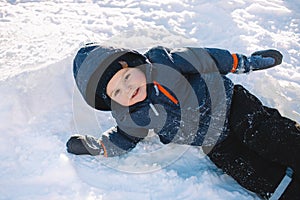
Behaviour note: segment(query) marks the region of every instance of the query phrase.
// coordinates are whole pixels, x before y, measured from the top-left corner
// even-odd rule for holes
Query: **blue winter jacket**
[[[165,144],[172,143],[193,145],[194,146],[212,146],[225,139],[228,133],[227,126],[233,88],[233,82],[224,76],[231,71],[234,61],[231,53],[226,50],[209,48],[186,48],[170,49],[163,47],[155,47],[146,52],[143,56],[147,58],[149,62],[142,67],[147,79],[147,96],[145,100],[129,107],[125,107],[117,104],[111,112],[118,125],[103,133],[101,138],[102,144],[105,150],[105,156],[117,156],[125,153],[134,148],[136,144],[148,135],[149,130],[153,130],[159,137],[161,142]],[[83,89],[84,81],[77,81],[77,85],[82,93]],[[121,52],[117,48],[111,52]],[[178,102],[174,102],[170,97],[174,97]]]

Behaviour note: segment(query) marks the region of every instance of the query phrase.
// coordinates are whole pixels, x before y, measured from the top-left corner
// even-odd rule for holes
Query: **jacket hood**
[[[74,59],[73,66],[73,73],[75,80],[80,92],[87,103],[92,107],[98,110],[107,111],[111,110],[111,100],[106,93],[106,87],[109,81],[117,71],[123,68],[119,63],[119,61],[126,61],[129,67],[134,67],[142,65],[147,63],[147,58],[141,54],[136,51],[122,48],[118,48],[103,46],[96,44],[87,44],[78,51]]]

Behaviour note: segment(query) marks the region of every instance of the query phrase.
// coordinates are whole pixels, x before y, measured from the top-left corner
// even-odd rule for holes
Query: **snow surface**
[[[245,190],[232,179],[214,166],[203,154],[201,149],[172,145],[163,146],[155,136],[149,137],[126,156],[108,159],[86,156],[76,156],[66,153],[65,143],[73,133],[88,134],[99,137],[104,130],[115,124],[109,113],[94,111],[84,103],[75,86],[72,76],[72,60],[75,53],[82,44],[93,41],[132,48],[143,51],[153,46],[162,45],[171,47],[192,46],[220,47],[249,55],[254,51],[267,48],[278,48],[284,55],[284,63],[278,67],[245,75],[228,75],[236,83],[241,83],[254,93],[267,105],[277,107],[282,114],[300,122],[300,33],[299,29],[300,15],[300,4],[298,0],[285,1],[281,0],[212,0],[208,1],[200,0],[105,0],[101,1],[83,0],[9,0],[0,2],[0,91],[1,95],[0,108],[0,200],[54,200],[73,199],[77,200],[176,199],[224,199],[229,200],[258,199],[254,194]]]

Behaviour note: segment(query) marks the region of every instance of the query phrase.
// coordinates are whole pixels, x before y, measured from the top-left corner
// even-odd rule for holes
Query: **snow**
[[[258,199],[254,194],[244,189],[231,178],[215,167],[213,163],[203,155],[201,149],[174,145],[162,145],[154,135],[142,142],[128,155],[118,158],[104,158],[85,156],[76,156],[68,154],[65,149],[65,143],[72,134],[90,134],[98,137],[115,123],[109,113],[95,111],[86,105],[75,86],[72,76],[72,60],[75,53],[82,44],[93,41],[136,49],[142,52],[152,46],[163,45],[171,47],[192,46],[218,47],[248,55],[257,50],[268,48],[278,48],[284,55],[284,62],[275,68],[243,75],[228,75],[234,82],[243,84],[267,105],[278,108],[282,114],[300,122],[300,33],[299,29],[300,15],[300,4],[298,0],[285,1],[279,0],[232,0],[228,1],[214,0],[209,1],[199,0],[143,0],[108,0],[100,1],[78,0],[8,0],[0,2],[0,91],[1,95],[0,108],[0,178],[0,200],[37,200],[73,199],[77,200],[158,199],[202,199],[227,200]]]

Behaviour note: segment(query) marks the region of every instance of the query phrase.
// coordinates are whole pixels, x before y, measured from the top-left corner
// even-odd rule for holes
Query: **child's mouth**
[[[137,88],[134,92],[131,98],[135,98],[133,97],[137,96],[138,92],[139,92],[139,88]]]

